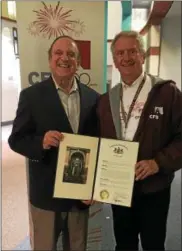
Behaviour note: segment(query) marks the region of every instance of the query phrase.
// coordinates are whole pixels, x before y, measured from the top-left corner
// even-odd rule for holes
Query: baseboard
[[[13,123],[13,121],[3,121],[5,122],[1,122],[1,126],[3,126],[12,125]]]

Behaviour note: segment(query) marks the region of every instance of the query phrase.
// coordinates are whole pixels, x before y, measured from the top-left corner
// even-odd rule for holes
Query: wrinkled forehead
[[[125,50],[132,49],[136,48],[134,49],[139,49],[139,44],[138,40],[134,37],[126,37],[122,36],[115,42],[114,49],[115,50]]]
[[[61,38],[57,40],[54,44],[52,48],[52,51],[58,50],[71,51],[78,53],[78,49],[76,43],[72,40],[68,38]]]

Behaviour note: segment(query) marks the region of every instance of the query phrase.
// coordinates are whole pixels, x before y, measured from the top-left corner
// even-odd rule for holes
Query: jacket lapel
[[[164,80],[160,78],[152,76],[153,75],[148,74],[151,79],[152,86],[151,90],[148,95],[148,97],[144,106],[139,122],[137,129],[134,136],[134,140],[138,141],[142,134],[143,133],[142,128],[145,128],[145,123],[147,123],[149,115],[149,109],[148,109],[153,101],[156,93],[156,88],[158,88],[164,84],[168,82],[168,81],[168,80]],[[169,80],[170,82],[174,82],[171,80]]]
[[[78,88],[79,88],[80,100],[80,114],[79,121],[78,134],[82,131],[84,120],[85,122],[85,118],[87,114],[87,110],[85,109],[85,105],[87,102],[87,97],[84,93],[84,88],[82,84],[77,80]]]
[[[111,108],[112,117],[116,132],[116,135],[118,139],[122,139],[121,123],[120,116],[120,96],[121,88],[121,84],[119,84],[110,90],[109,95],[110,106]]]

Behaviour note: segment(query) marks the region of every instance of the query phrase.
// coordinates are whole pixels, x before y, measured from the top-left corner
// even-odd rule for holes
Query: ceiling
[[[173,1],[173,3],[166,16],[166,18],[178,16],[181,16],[181,10],[182,2],[180,1]]]
[[[171,1],[173,2],[171,7],[166,16],[166,17],[170,17],[179,16],[181,15],[181,10],[182,2],[180,1]],[[151,4],[154,1],[150,0],[131,0],[132,2],[132,7],[135,8],[150,8]]]
[[[151,3],[154,1],[151,0],[132,0],[132,7],[135,8],[150,8]]]

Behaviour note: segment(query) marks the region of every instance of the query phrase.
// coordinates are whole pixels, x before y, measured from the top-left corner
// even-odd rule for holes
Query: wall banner
[[[18,31],[19,45],[20,63],[22,88],[26,87],[47,78],[50,74],[48,62],[48,50],[53,40],[60,35],[68,35],[76,40],[81,54],[81,65],[77,75],[81,81],[99,92],[103,92],[104,72],[105,25],[105,2],[102,1],[94,2],[87,1],[83,2],[70,2],[54,1],[50,2],[30,1],[17,1],[17,17]]]
[[[81,55],[81,65],[77,75],[82,82],[101,93],[104,91],[105,71],[104,67],[105,55],[105,41],[106,37],[105,16],[106,10],[104,1],[91,2],[87,1],[83,2],[70,2],[54,1],[50,2],[30,1],[17,1],[17,17],[18,35],[20,62],[21,80],[21,85],[22,89],[41,81],[42,80],[47,78],[50,74],[48,60],[48,50],[53,40],[60,35],[68,35],[74,38],[77,42]],[[90,208],[90,213],[88,237],[88,245],[87,250],[101,250],[102,234],[102,205],[98,203]]]

